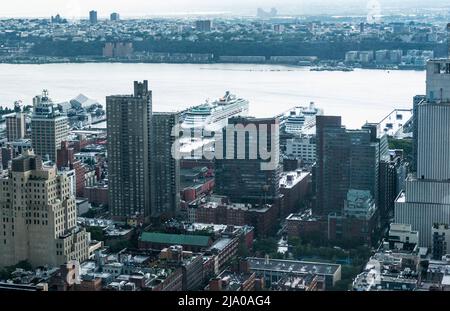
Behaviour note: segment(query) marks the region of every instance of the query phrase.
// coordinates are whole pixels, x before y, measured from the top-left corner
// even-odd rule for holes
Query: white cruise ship
[[[185,129],[190,129],[194,131],[202,131],[214,132],[219,130],[226,126],[229,118],[236,116],[247,116],[249,109],[249,103],[246,99],[239,98],[229,92],[226,92],[225,96],[211,103],[207,101],[206,103],[189,109],[184,113],[183,117],[182,128]]]
[[[311,130],[315,131],[316,117],[318,115],[323,115],[323,110],[315,107],[315,105],[312,101],[308,107],[296,107],[286,112],[282,119],[281,123],[284,128],[285,132],[296,135],[307,134]]]

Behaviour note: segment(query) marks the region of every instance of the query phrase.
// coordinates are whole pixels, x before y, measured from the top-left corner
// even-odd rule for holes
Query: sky
[[[332,0],[12,0],[0,0],[0,17],[47,17],[59,13],[65,17],[85,17],[91,9],[97,10],[100,17],[107,17],[110,13],[115,11],[126,17],[179,14],[225,13],[236,15],[254,15],[258,7],[269,9],[275,6],[281,14],[317,14],[321,13],[334,14],[340,14],[353,12],[366,13],[368,4],[375,2],[379,3],[382,10],[393,6],[414,7],[448,4],[448,0]]]

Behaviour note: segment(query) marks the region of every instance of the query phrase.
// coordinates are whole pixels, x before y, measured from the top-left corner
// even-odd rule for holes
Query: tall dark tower
[[[179,123],[179,114],[170,112],[160,112],[153,114],[152,118],[153,130],[152,148],[153,152],[152,160],[153,173],[151,177],[151,182],[153,185],[154,194],[152,194],[152,199],[151,214],[152,218],[163,217],[173,217],[177,215],[179,211],[180,201],[180,160],[175,158],[172,153],[172,146],[174,146],[176,137],[172,133],[173,128]]]
[[[379,145],[375,140],[370,129],[367,127],[360,130],[347,130],[341,123],[341,118],[337,116],[317,116],[317,122],[316,131],[317,135],[316,146],[317,159],[316,176],[316,187],[317,203],[315,213],[323,216],[327,216],[331,213],[340,213],[344,205],[349,190],[356,190],[369,191],[374,199],[377,200],[378,194],[378,169]]]
[[[98,18],[97,11],[96,11],[93,10],[89,12],[89,19],[91,24],[96,24],[98,22]]]
[[[216,193],[222,195],[228,196],[233,202],[248,203],[253,204],[267,203],[271,204],[276,203],[280,196],[279,182],[280,183],[281,166],[278,162],[279,156],[279,122],[277,118],[265,118],[233,117],[228,120],[228,127],[224,128],[221,141],[223,154],[220,159],[216,158],[216,172],[215,170]],[[264,148],[262,146],[266,147],[272,154],[269,159],[265,159],[261,152]],[[269,163],[275,159],[274,165],[266,169],[262,169],[264,163]],[[234,133],[229,129],[235,127]]]
[[[143,215],[147,218],[151,216],[151,201],[152,185],[150,181],[151,175],[151,160],[152,102],[152,93],[148,88],[148,81],[142,83],[134,82],[134,95],[124,95],[110,96],[106,97],[107,109],[108,154],[109,176],[109,205],[112,216],[117,219],[124,219],[137,215]]]

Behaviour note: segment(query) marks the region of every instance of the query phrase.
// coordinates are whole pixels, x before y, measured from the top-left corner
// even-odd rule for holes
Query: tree
[[[389,148],[392,149],[400,149],[404,151],[404,155],[406,159],[412,159],[413,147],[412,140],[404,139],[399,139],[389,138]]]
[[[14,266],[13,266],[15,271],[15,269],[22,269],[26,271],[30,271],[34,269],[33,268],[31,264],[26,260],[22,260],[24,261],[21,261],[17,264]]]
[[[105,236],[102,228],[100,227],[89,227],[88,226],[87,231],[91,233],[91,238],[92,240],[101,241],[105,241]]]
[[[110,246],[110,250],[112,253],[116,253],[119,252],[124,249],[129,248],[133,248],[134,246],[134,244],[130,241],[119,241]]]
[[[255,253],[259,253],[263,255],[268,255],[275,254],[277,253],[278,243],[276,239],[274,238],[265,238],[267,239],[263,239],[257,240],[254,244],[254,249]]]
[[[342,266],[341,275],[341,280],[337,282],[336,283],[334,287],[331,289],[334,291],[346,291],[351,289],[351,286],[355,277],[362,271],[359,267],[349,266]]]
[[[250,254],[249,250],[245,244],[246,243],[240,242],[238,248],[237,255],[238,257],[245,258],[250,256]]]

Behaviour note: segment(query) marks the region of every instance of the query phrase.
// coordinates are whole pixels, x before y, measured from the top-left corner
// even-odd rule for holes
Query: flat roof
[[[210,248],[212,251],[212,249],[216,249],[221,251],[226,248],[227,244],[228,246],[232,240],[233,239],[227,238],[221,238],[213,244]]]
[[[280,186],[288,189],[292,188],[298,184],[300,182],[309,176],[312,173],[308,172],[299,170],[298,171],[294,171],[290,172],[282,173],[280,180]],[[288,180],[288,176],[290,176],[292,180],[288,181]]]
[[[143,232],[139,240],[145,242],[156,243],[160,244],[173,245],[183,245],[200,246],[205,247],[209,245],[210,237],[208,236],[194,235],[172,234],[159,233],[149,232]]]
[[[308,273],[313,273],[321,275],[334,275],[341,267],[341,265],[328,263],[313,262],[297,261],[287,260],[269,259],[267,262],[265,258],[247,258],[251,270],[270,270],[279,272],[284,273],[297,273],[301,274]]]

